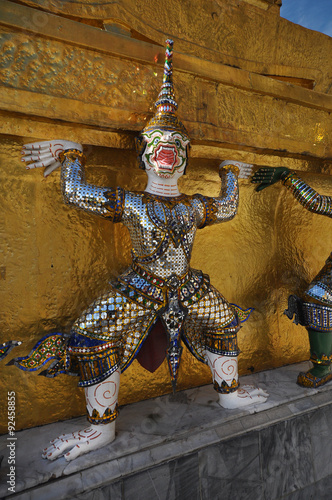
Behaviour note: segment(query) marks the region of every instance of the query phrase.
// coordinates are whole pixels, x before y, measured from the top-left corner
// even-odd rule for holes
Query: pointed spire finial
[[[155,114],[142,131],[142,134],[149,132],[156,129],[176,130],[188,137],[187,131],[176,115],[176,111],[178,107],[175,97],[173,83],[173,64],[172,60],[173,56],[173,40],[167,38],[166,43],[166,47],[164,68],[163,81],[159,95],[155,104],[156,110]]]

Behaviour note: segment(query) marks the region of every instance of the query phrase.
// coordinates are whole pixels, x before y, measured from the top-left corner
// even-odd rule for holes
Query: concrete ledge
[[[249,500],[299,499],[310,498],[313,491],[320,500],[332,498],[332,436],[330,430],[332,426],[332,383],[317,390],[304,389],[295,384],[297,373],[308,368],[307,362],[243,377],[242,384],[253,383],[267,389],[271,396],[266,403],[246,410],[223,410],[216,402],[216,394],[210,385],[126,406],[121,410],[117,428],[117,436],[114,443],[68,463],[62,458],[54,462],[41,459],[41,450],[46,447],[50,439],[64,432],[71,432],[85,426],[85,417],[17,432],[16,437],[16,486],[14,495],[7,490],[8,456],[8,436],[0,436],[0,454],[4,456],[0,473],[0,498],[31,500],[89,499],[100,500],[109,498],[119,500],[189,499],[233,498]]]

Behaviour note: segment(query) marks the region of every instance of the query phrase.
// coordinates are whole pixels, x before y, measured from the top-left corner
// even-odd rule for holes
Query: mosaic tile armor
[[[121,222],[128,228],[132,243],[132,265],[121,275],[110,283],[109,291],[97,299],[80,317],[73,325],[71,335],[67,338],[58,334],[49,334],[40,341],[48,353],[45,357],[37,348],[26,358],[20,359],[20,367],[29,370],[37,369],[51,358],[56,359],[44,374],[51,376],[61,373],[80,373],[80,386],[93,385],[103,380],[119,368],[123,372],[135,358],[139,350],[155,323],[160,319],[167,333],[168,341],[167,356],[172,382],[175,387],[181,356],[183,342],[198,360],[205,363],[204,354],[206,349],[221,355],[235,356],[239,354],[236,335],[240,322],[246,320],[250,312],[229,304],[221,294],[210,284],[208,276],[190,267],[190,258],[196,230],[212,224],[231,220],[236,213],[238,204],[238,185],[235,167],[231,165],[221,170],[222,187],[220,196],[213,198],[197,194],[192,196],[182,195],[173,198],[156,196],[145,192],[132,192],[117,188],[112,189],[94,186],[85,182],[84,169],[84,157],[80,151],[71,150],[63,153],[60,158],[62,162],[61,182],[64,198],[66,203],[101,216],[113,222]],[[216,389],[220,392],[237,390],[238,384],[232,388]]]

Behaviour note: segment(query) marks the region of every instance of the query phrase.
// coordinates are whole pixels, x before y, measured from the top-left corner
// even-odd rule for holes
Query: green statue
[[[332,379],[331,363],[332,359],[332,252],[322,269],[307,288],[302,299],[294,295],[290,296],[288,300],[288,309],[284,312],[291,320],[294,316],[294,323],[304,325],[308,330],[310,346],[310,360],[313,364],[313,368],[306,372],[298,375],[297,383],[304,387],[315,388],[324,384]],[[260,191],[273,184],[280,181],[306,209],[314,213],[332,217],[332,197],[320,195],[306,183],[293,171],[284,167],[271,168],[265,167],[260,169],[252,176],[252,182],[259,184],[255,190]]]

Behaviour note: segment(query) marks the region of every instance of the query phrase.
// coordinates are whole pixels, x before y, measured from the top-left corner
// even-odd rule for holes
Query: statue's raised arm
[[[238,179],[248,179],[252,172],[253,165],[233,160],[225,160],[220,164],[219,171],[219,175],[221,179],[221,189],[219,197],[214,200],[217,207],[217,222],[232,219],[237,212],[239,200],[239,194]]]
[[[121,217],[123,196],[123,191],[119,188],[111,188],[93,185],[86,182],[84,169],[85,163],[85,158],[82,145],[74,142],[62,140],[52,140],[23,145],[22,156],[22,161],[27,163],[26,169],[45,167],[44,176],[47,176],[57,168],[61,166],[61,187],[65,203],[89,212],[102,216],[115,222],[119,221]]]
[[[221,187],[219,196],[215,197],[209,197],[199,194],[194,195],[193,204],[197,204],[197,224],[198,228],[202,228],[206,226],[231,220],[237,213],[239,201],[239,193],[238,178],[248,179],[252,172],[253,165],[233,160],[224,160],[219,167],[219,175],[221,179]]]

